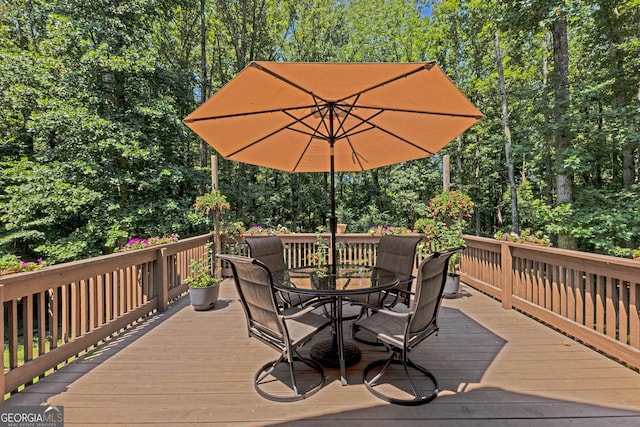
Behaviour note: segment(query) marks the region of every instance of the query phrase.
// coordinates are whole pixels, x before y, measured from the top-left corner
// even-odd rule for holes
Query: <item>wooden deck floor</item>
[[[7,401],[6,405],[52,404],[64,406],[65,426],[216,426],[221,425],[262,426],[266,425],[339,426],[345,425],[386,426],[436,425],[441,426],[550,426],[563,425],[586,426],[640,426],[640,375],[514,311],[503,310],[497,302],[463,285],[463,297],[445,300],[441,313],[441,333],[417,350],[416,358],[435,374],[440,383],[441,394],[434,402],[418,407],[405,407],[387,404],[370,395],[362,384],[361,371],[365,363],[383,356],[381,349],[362,345],[364,359],[348,370],[349,386],[341,387],[337,370],[326,369],[327,383],[319,393],[301,402],[278,403],[265,400],[256,394],[252,385],[254,371],[276,355],[274,351],[246,335],[245,321],[232,284],[224,282],[217,309],[206,312],[195,312],[184,298],[172,306],[169,312],[152,317]]]

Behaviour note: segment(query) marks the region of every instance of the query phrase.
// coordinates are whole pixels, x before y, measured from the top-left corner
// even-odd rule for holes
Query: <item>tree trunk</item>
[[[548,205],[553,205],[553,168],[552,151],[550,146],[551,134],[548,130],[549,127],[547,126],[544,133],[544,139],[543,143],[546,148],[544,155],[545,174],[543,191],[544,199]],[[547,40],[549,38],[545,35],[542,42],[543,44],[543,91],[542,91],[544,115],[547,124],[552,122],[549,106],[548,91],[549,65],[549,58],[548,56],[549,48]]]
[[[573,173],[571,169],[565,166],[566,153],[571,147],[571,139],[569,133],[569,127],[566,121],[566,113],[568,112],[570,99],[569,94],[569,76],[568,67],[569,63],[567,25],[566,17],[564,12],[559,12],[557,19],[551,24],[551,30],[553,37],[553,48],[554,68],[553,72],[554,96],[554,120],[555,124],[554,137],[556,149],[556,167],[557,205],[573,203]],[[558,235],[558,247],[568,249],[577,249],[576,239],[564,231]]]
[[[201,87],[200,100],[201,104],[205,102],[207,98],[207,69],[206,46],[206,19],[205,6],[206,0],[200,0],[200,30],[201,41],[200,39],[201,55]],[[200,139],[199,150],[199,165],[202,169],[207,166],[207,143],[202,139]],[[204,187],[201,191],[202,195],[204,192]]]
[[[612,74],[615,76],[613,85],[615,94],[613,101],[614,110],[623,111],[631,93],[627,85],[631,86],[631,81],[627,82],[624,73],[624,53],[619,46],[624,42],[618,30],[619,26],[615,26],[611,31],[611,60]],[[625,131],[622,142],[622,172],[623,188],[630,190],[635,180],[635,166],[634,151],[637,144],[631,141],[629,136]],[[613,12],[612,22],[617,22],[617,15]],[[626,122],[627,117],[626,114],[621,114],[621,119]],[[621,123],[618,125],[622,127],[630,125],[627,123]]]
[[[508,106],[501,52],[499,41],[499,35],[496,30],[494,41],[499,82],[499,86],[502,98],[502,119],[505,142],[505,156],[510,188],[512,219],[513,232],[520,234],[520,226],[518,212],[517,187],[516,186],[514,169],[511,157],[511,150],[512,142],[508,118]]]

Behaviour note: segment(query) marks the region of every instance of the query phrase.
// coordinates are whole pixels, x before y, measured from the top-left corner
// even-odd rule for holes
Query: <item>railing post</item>
[[[156,286],[158,297],[158,306],[157,308],[159,312],[166,312],[168,305],[168,286],[167,255],[167,248],[160,249],[158,258],[156,262],[156,270],[154,276],[156,279]]]
[[[501,245],[501,270],[502,294],[501,301],[503,309],[512,309],[513,278],[513,268],[512,249],[511,245],[504,241]]]

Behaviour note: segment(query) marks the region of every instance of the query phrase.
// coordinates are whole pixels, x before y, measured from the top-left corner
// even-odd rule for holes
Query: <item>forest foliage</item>
[[[429,214],[429,200],[442,190],[442,154],[451,155],[452,188],[470,196],[475,208],[466,233],[488,236],[513,229],[512,194],[517,194],[518,226],[548,233],[559,246],[628,257],[640,244],[640,0],[466,0],[67,0],[0,0],[0,253],[56,263],[108,253],[134,238],[170,235],[185,237],[211,230],[211,222],[192,208],[196,197],[210,190],[209,148],[184,126],[181,120],[252,61],[309,61],[418,62],[436,60],[449,76],[487,117],[432,157],[360,173],[339,173],[336,180],[339,222],[347,223],[351,232],[365,232],[373,225],[411,226]],[[327,225],[329,182],[327,173],[293,174],[218,159],[219,187],[231,205],[223,220],[310,232]],[[505,98],[501,96],[496,47],[500,48]],[[509,162],[513,168],[515,192],[510,193]]]

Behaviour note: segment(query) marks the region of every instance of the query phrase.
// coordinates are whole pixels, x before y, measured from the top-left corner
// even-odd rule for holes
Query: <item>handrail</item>
[[[377,234],[368,234],[346,233],[336,235],[337,247],[338,252],[337,259],[339,263],[361,263],[369,265],[375,264],[377,253],[377,245],[382,235]],[[315,252],[319,242],[325,243],[329,251],[330,233],[293,233],[291,234],[278,234],[284,245],[284,256],[288,268],[300,267],[309,264],[309,256]],[[249,255],[248,248],[241,237],[233,241],[228,240],[224,242],[223,252],[241,255]],[[415,269],[423,259],[423,254],[418,250],[414,267]],[[329,253],[327,258],[332,259]],[[418,235],[412,233],[406,235]]]
[[[0,318],[2,322],[0,336],[9,352],[4,358],[4,375],[0,377],[0,390],[4,396],[16,392],[24,385],[29,384],[106,339],[155,311],[164,311],[170,302],[188,290],[183,280],[190,274],[189,261],[206,253],[206,245],[211,239],[211,235],[203,235],[173,243],[50,266],[37,271],[0,276]]]
[[[635,368],[640,370],[640,262],[629,259],[498,240],[465,235],[466,248],[462,256],[460,276],[464,282],[501,301],[503,308],[519,310]]]

